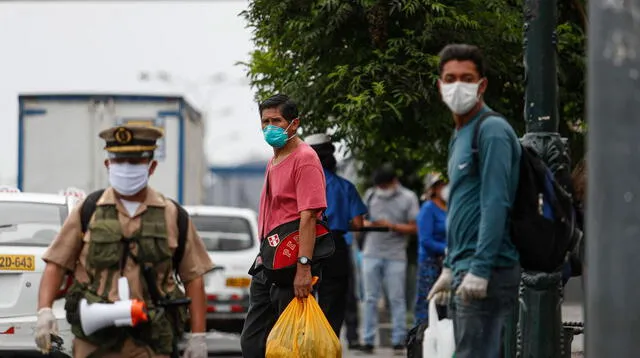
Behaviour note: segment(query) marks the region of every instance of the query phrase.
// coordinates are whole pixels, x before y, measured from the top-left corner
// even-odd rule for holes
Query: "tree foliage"
[[[521,133],[523,127],[524,70],[522,63],[523,0],[253,0],[244,15],[253,31],[256,48],[248,64],[250,80],[256,89],[258,100],[279,92],[287,93],[299,103],[303,127],[306,133],[330,129],[335,130],[334,138],[346,140],[354,156],[364,164],[363,175],[383,162],[391,161],[404,171],[405,178],[415,187],[426,170],[445,170],[448,141],[451,135],[452,121],[450,113],[442,103],[436,85],[438,74],[438,53],[447,43],[469,43],[478,45],[483,51],[489,66],[488,72],[489,86],[485,99],[492,108],[504,114]],[[581,0],[574,0],[561,4],[558,31],[560,98],[564,132],[583,119],[584,53],[585,26],[575,5],[585,6]]]

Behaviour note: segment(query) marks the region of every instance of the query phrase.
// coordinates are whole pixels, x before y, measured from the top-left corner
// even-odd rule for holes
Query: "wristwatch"
[[[312,261],[308,257],[304,256],[300,256],[299,258],[298,256],[298,263],[299,263],[303,265],[311,265]]]

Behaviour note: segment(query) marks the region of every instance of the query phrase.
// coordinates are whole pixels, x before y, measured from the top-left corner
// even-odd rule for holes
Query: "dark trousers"
[[[500,358],[502,332],[505,323],[518,299],[518,290],[520,279],[520,265],[510,268],[497,268],[492,270],[488,285],[486,298],[464,302],[457,294],[453,299],[452,308],[456,349],[455,358]],[[454,278],[453,290],[456,291],[465,274],[461,273]]]
[[[267,280],[263,270],[253,276],[250,287],[250,306],[244,324],[241,336],[241,347],[243,358],[264,358],[266,351],[266,341],[269,334],[277,319],[294,297],[293,287],[279,287],[274,285]]]
[[[318,302],[327,319],[338,337],[340,337],[341,328],[344,321],[347,304],[346,300],[347,296],[349,280],[349,273],[352,269],[349,251],[343,236],[341,233],[334,233],[335,249],[333,256],[322,262],[322,280],[318,286]]]

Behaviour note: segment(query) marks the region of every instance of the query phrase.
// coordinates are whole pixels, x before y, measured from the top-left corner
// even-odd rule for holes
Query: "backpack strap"
[[[96,209],[97,202],[104,193],[105,189],[100,189],[89,194],[85,199],[82,205],[80,213],[81,217],[81,228],[82,234],[86,233],[88,226],[90,220],[92,216]]]
[[[172,199],[168,199],[177,207],[178,245],[173,256],[173,267],[176,272],[180,264],[184,254],[188,234],[189,216],[186,210],[182,206]],[[81,217],[81,229],[83,235],[88,229],[88,225],[91,218],[96,209],[97,202],[105,191],[105,189],[100,189],[88,195],[83,202],[80,213]]]
[[[174,253],[173,258],[173,269],[177,272],[179,266],[184,255],[185,247],[188,234],[189,215],[185,209],[178,203],[172,199],[168,199],[172,201],[176,207],[178,211],[177,219],[178,233],[178,245]]]
[[[365,202],[368,210],[373,198],[374,192],[375,189],[370,189],[366,194]]]
[[[369,217],[370,213],[370,206],[373,199],[373,197],[375,193],[375,189],[371,188],[365,192],[365,196],[364,200],[367,210],[367,217]],[[359,250],[363,250],[365,241],[366,240],[367,232],[361,232],[360,235],[359,240],[356,240]]]
[[[492,111],[488,111],[480,115],[476,123],[474,128],[471,146],[472,158],[474,169],[478,174],[480,170],[479,167],[480,159],[479,140],[479,136],[480,128],[482,124],[487,117],[493,116],[504,117],[500,113]]]

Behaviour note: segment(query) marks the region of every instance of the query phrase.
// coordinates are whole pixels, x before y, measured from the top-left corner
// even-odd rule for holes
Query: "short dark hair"
[[[335,173],[337,168],[337,161],[334,155],[335,149],[334,144],[330,142],[315,145],[311,145],[312,149],[316,152],[321,162],[323,168]]]
[[[287,96],[283,94],[277,94],[268,98],[259,104],[259,111],[260,115],[266,109],[278,108],[284,119],[290,122],[294,119],[298,118],[298,111],[297,104],[291,99]]]
[[[397,178],[396,174],[395,169],[391,163],[384,164],[373,172],[372,179],[373,182],[376,186],[390,183]]]
[[[481,77],[485,77],[486,68],[483,56],[481,51],[476,45],[460,44],[449,44],[442,49],[439,54],[440,61],[439,64],[439,72],[441,75],[445,64],[452,60],[461,61],[470,61],[474,63],[477,71]]]

